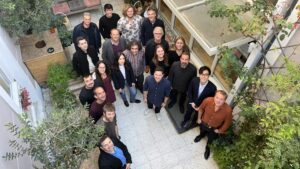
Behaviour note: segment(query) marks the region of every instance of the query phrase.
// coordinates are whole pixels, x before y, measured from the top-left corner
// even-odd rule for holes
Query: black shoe
[[[184,114],[184,106],[179,106],[180,113],[183,114]]]
[[[171,101],[168,105],[168,108],[172,108],[174,105],[176,103]]]
[[[199,135],[195,137],[194,142],[196,143],[198,142],[203,138]]]
[[[204,158],[207,160],[209,158],[210,154],[210,148],[206,146],[206,150],[204,154]]]
[[[129,105],[128,101],[124,101],[124,105],[127,107],[129,107]]]
[[[130,103],[141,103],[141,101],[137,99],[134,101],[130,101]]]

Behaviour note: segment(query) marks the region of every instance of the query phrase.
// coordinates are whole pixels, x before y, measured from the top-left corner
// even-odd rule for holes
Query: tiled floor
[[[211,158],[205,160],[203,155],[205,149],[206,139],[201,140],[198,144],[193,142],[194,138],[199,134],[199,129],[195,128],[182,134],[178,134],[172,124],[164,108],[161,112],[162,120],[158,122],[153,111],[149,112],[149,114],[145,116],[144,111],[146,107],[146,103],[132,104],[128,107],[125,107],[119,95],[115,104],[116,105],[117,119],[121,137],[121,141],[127,145],[130,153],[131,153],[133,162],[132,169],[217,169],[218,167],[214,160]],[[114,11],[121,15],[121,10],[123,6],[123,0],[102,0],[103,4],[110,2],[114,7]],[[72,26],[74,26],[81,22],[82,15],[78,14],[78,15],[69,16]],[[98,24],[98,20],[101,14],[101,10],[94,10],[92,13],[92,21]],[[142,95],[138,92],[138,98],[142,100]],[[74,48],[73,46],[68,48]]]
[[[217,169],[218,167],[212,158],[205,160],[203,156],[206,142],[206,140],[201,140],[200,143],[193,143],[194,138],[199,134],[199,129],[196,128],[182,134],[178,134],[172,124],[164,108],[161,113],[162,117],[161,121],[157,120],[153,111],[149,112],[149,114],[145,116],[143,111],[147,108],[145,103],[135,104],[131,104],[127,109],[124,105],[119,95],[115,104],[117,108],[117,119],[121,137],[123,142],[127,145],[133,159],[132,169]],[[142,95],[138,92],[138,98],[142,100]]]

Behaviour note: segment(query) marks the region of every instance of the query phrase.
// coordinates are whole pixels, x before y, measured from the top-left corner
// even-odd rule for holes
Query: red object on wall
[[[29,93],[26,88],[22,88],[24,89],[21,89],[21,95],[20,93],[21,97],[21,101],[22,109],[26,111],[28,111],[28,106],[32,105],[31,104],[29,96]]]
[[[91,7],[99,5],[101,2],[100,0],[83,0],[85,6],[87,7]]]
[[[63,13],[65,14],[70,12],[70,10],[69,6],[67,2],[64,2],[55,4],[54,5],[52,8],[53,12],[55,15],[59,13]]]

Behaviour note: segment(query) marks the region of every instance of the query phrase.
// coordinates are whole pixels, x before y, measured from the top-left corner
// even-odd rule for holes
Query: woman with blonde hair
[[[173,49],[168,52],[169,65],[172,66],[173,63],[180,60],[180,57],[183,52],[188,52],[189,54],[189,49],[187,45],[186,44],[185,39],[181,36],[177,37],[174,41],[174,45]]]

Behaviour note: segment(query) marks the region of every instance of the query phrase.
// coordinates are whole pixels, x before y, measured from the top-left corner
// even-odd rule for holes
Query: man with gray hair
[[[169,50],[169,46],[168,42],[164,39],[162,38],[164,34],[163,28],[158,26],[159,27],[155,27],[153,31],[154,38],[150,40],[146,43],[145,52],[145,57],[146,69],[146,73],[150,72],[149,71],[149,66],[151,61],[154,56],[156,46],[160,44],[161,45],[163,46],[165,52],[168,52]]]
[[[96,24],[92,22],[91,21],[91,14],[88,12],[84,12],[83,17],[83,22],[74,27],[72,39],[73,42],[76,50],[80,50],[79,49],[76,39],[80,36],[84,37],[86,38],[88,42],[88,46],[94,48],[99,54],[99,49],[101,46],[101,39],[99,30]]]

